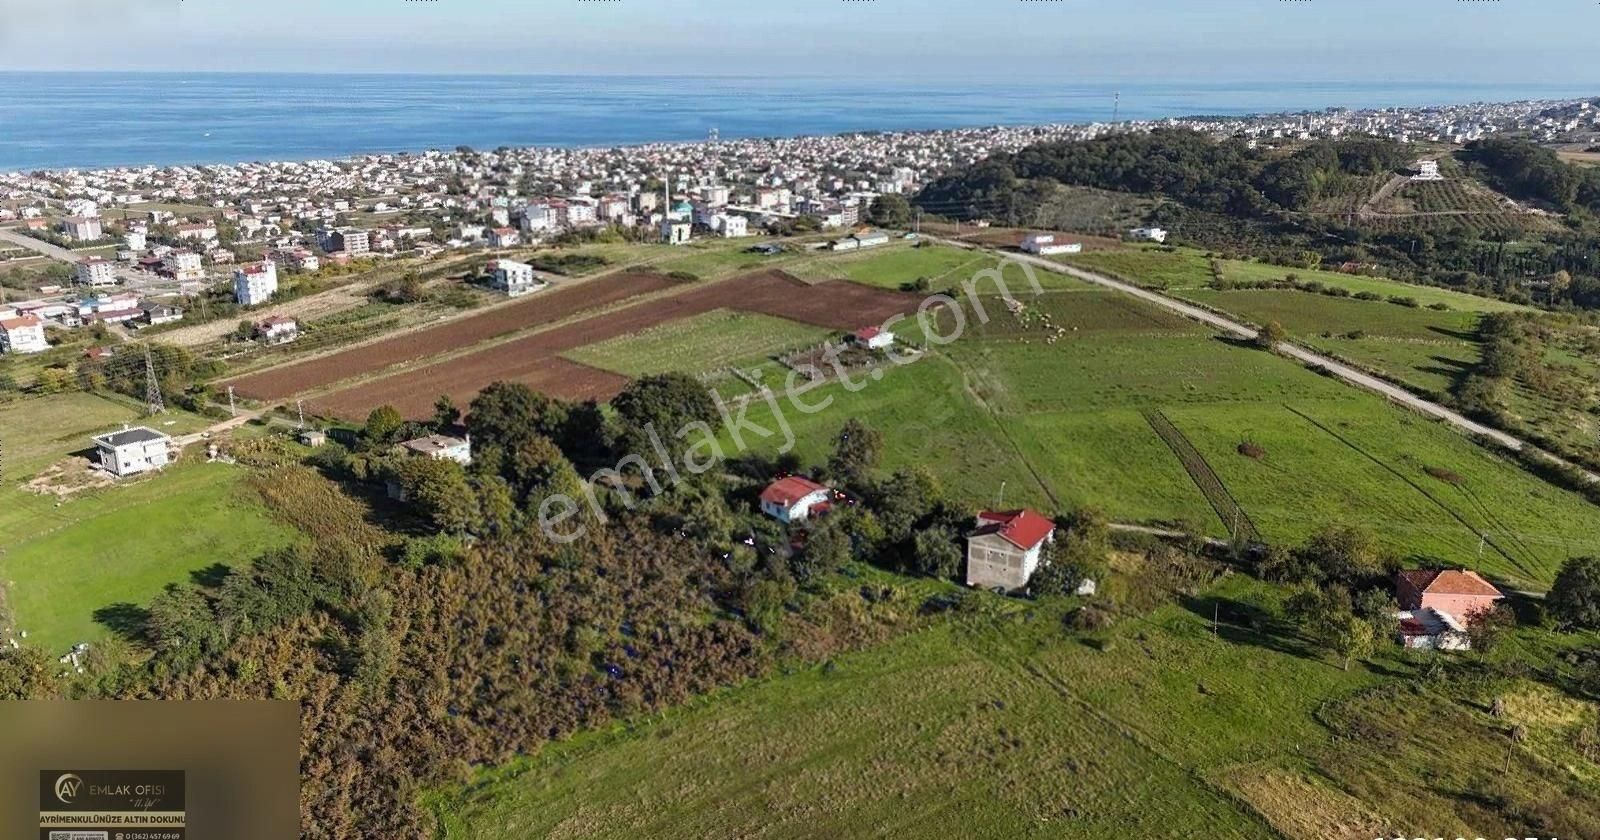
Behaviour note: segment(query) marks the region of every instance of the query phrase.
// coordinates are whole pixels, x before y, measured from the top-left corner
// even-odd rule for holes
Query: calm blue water
[[[715,126],[724,138],[786,136],[872,129],[894,130],[1109,120],[1113,91],[1121,89],[1123,118],[1254,113],[1342,106],[1367,107],[1586,96],[1600,93],[1600,86],[1337,83],[1080,84],[1073,82],[895,82],[705,77],[609,77],[97,73],[0,73],[0,170],[316,158],[434,148],[542,145],[587,146],[702,139]]]

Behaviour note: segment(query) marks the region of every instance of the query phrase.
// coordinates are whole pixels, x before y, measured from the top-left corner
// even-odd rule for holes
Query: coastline
[[[1600,86],[1397,82],[1190,82],[1180,86],[1148,81],[1071,82],[1036,94],[1023,85],[985,80],[841,82],[814,78],[775,80],[725,76],[680,77],[507,75],[7,72],[0,76],[11,92],[10,119],[0,126],[0,173],[276,163],[310,160],[344,160],[466,147],[591,150],[693,144],[718,127],[722,141],[827,137],[853,133],[915,134],[1082,125],[1174,119],[1289,117],[1340,108],[1350,110],[1417,109],[1519,101],[1563,101],[1600,95]]]

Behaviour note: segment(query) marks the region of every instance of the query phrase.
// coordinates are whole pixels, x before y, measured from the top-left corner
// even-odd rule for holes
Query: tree
[[[1562,627],[1572,629],[1600,629],[1600,556],[1570,557],[1563,565],[1547,597],[1547,604],[1551,614]]]
[[[226,636],[205,595],[196,588],[171,583],[150,602],[145,630],[158,659],[169,671],[174,673],[188,671],[208,656],[222,649],[226,642]]]
[[[1563,269],[1554,273],[1549,282],[1549,293],[1548,302],[1553,306],[1556,300],[1565,297],[1571,288],[1573,280],[1572,276],[1567,270]]]
[[[869,206],[868,219],[872,224],[884,227],[901,228],[905,227],[911,222],[912,210],[910,204],[904,196],[896,194],[883,194],[874,199]]]
[[[642,377],[629,384],[611,401],[623,428],[619,442],[628,454],[637,454],[650,460],[657,441],[676,459],[690,444],[693,424],[711,424],[719,418],[716,405],[705,386],[692,376],[679,372]]]
[[[498,448],[510,452],[534,437],[557,438],[567,418],[567,406],[518,382],[495,382],[486,387],[469,403],[468,426],[480,445]]]
[[[1270,321],[1258,331],[1254,340],[1255,346],[1270,350],[1287,339],[1287,332],[1278,321]]]
[[[1486,653],[1492,651],[1504,634],[1516,626],[1516,618],[1514,610],[1507,603],[1499,602],[1491,608],[1473,613],[1468,622],[1467,630],[1473,649]]]
[[[406,500],[422,518],[439,531],[455,534],[466,533],[474,528],[479,520],[474,494],[461,464],[448,459],[421,458],[413,457],[401,459],[393,466],[393,478],[399,485]]]
[[[1343,669],[1348,671],[1353,659],[1365,658],[1375,651],[1377,635],[1371,623],[1352,613],[1346,613],[1336,617],[1328,629],[1328,640],[1333,650],[1343,658]]]
[[[828,462],[828,471],[831,477],[851,487],[860,488],[868,486],[872,471],[880,460],[883,447],[883,439],[881,434],[856,418],[846,420],[836,439],[834,451]]]
[[[850,558],[851,552],[850,538],[842,527],[831,520],[808,532],[805,547],[791,559],[791,569],[796,579],[802,583],[814,581],[839,571]]]
[[[1344,659],[1344,668],[1348,670],[1351,660],[1371,654],[1375,644],[1376,634],[1372,623],[1353,612],[1349,593],[1341,586],[1314,588],[1307,586],[1292,595],[1285,603],[1285,613],[1299,623],[1306,635],[1314,641],[1328,647]]]
[[[442,431],[453,427],[459,422],[462,415],[459,409],[449,395],[442,395],[435,401],[434,408],[433,423],[436,428]]]
[[[875,513],[887,542],[896,543],[911,538],[913,529],[938,505],[942,495],[936,479],[923,467],[898,470],[888,478],[873,485],[865,495],[869,506]]]
[[[369,414],[361,434],[364,442],[369,449],[379,449],[396,443],[400,431],[405,421],[397,409],[390,405],[384,405],[372,410]]]
[[[938,578],[951,578],[960,571],[963,559],[963,554],[957,542],[957,535],[951,530],[942,526],[919,531],[915,537],[914,568],[918,573]]]
[[[0,646],[0,700],[16,700],[47,699],[56,696],[57,688],[54,674],[56,669],[55,663],[44,653],[32,647],[11,648],[7,646]]]
[[[1329,525],[1314,533],[1297,552],[1300,561],[1297,565],[1300,572],[1312,581],[1320,582],[1329,581],[1351,586],[1370,583],[1386,575],[1393,562],[1370,533],[1359,527],[1347,525]]]

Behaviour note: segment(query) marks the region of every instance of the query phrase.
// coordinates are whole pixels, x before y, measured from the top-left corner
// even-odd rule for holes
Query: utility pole
[[[237,415],[235,400],[234,386],[229,385],[227,389],[230,415],[236,417]]]
[[[1114,106],[1112,123],[1115,124],[1119,122],[1120,110],[1120,90],[1114,93]]]
[[[1002,479],[999,491],[997,495],[997,504],[996,506],[997,510],[1003,510],[1004,506],[1003,499],[1006,482]]]
[[[154,416],[165,412],[164,402],[154,368],[150,346],[147,342],[145,346],[146,391],[147,414]]]
[[[304,415],[303,400],[297,400],[296,402],[299,421],[298,428],[303,429],[305,428],[305,420]]]
[[[922,215],[921,209],[917,208],[915,213],[914,230],[915,233],[920,236],[920,223]],[[0,301],[4,301],[1,298]]]

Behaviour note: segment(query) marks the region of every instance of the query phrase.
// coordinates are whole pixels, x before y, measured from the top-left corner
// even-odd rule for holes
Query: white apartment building
[[[166,254],[163,258],[163,264],[176,280],[183,281],[203,280],[204,276],[201,254],[186,250],[175,250]]]
[[[101,219],[97,217],[74,216],[65,218],[62,223],[63,230],[75,241],[92,241],[102,239],[104,235]]]
[[[234,273],[234,296],[239,305],[252,306],[267,302],[278,291],[278,281],[275,263],[270,260],[238,267]]]
[[[76,282],[81,285],[92,287],[114,286],[117,282],[114,263],[101,257],[91,256],[78,261],[76,265]]]
[[[488,265],[491,279],[490,283],[491,287],[513,298],[537,290],[545,285],[536,278],[533,267],[529,264],[507,259],[491,261]]]

